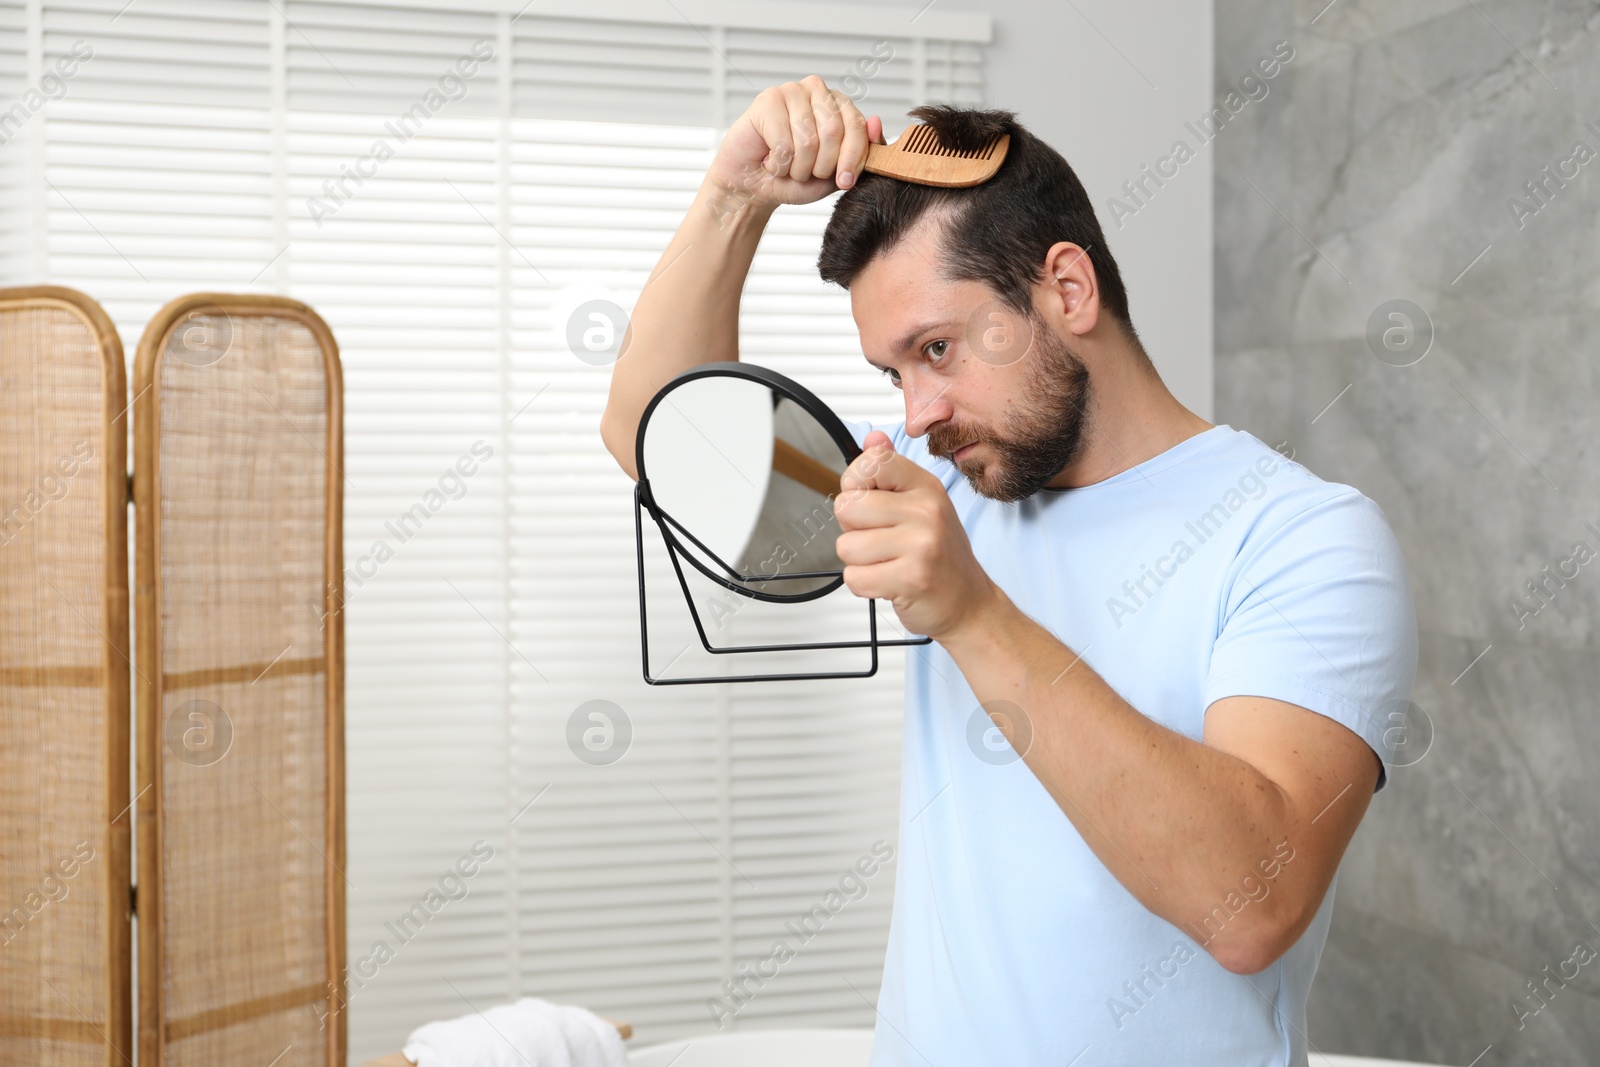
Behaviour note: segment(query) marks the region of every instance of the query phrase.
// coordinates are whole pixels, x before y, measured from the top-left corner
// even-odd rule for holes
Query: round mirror
[[[860,451],[842,421],[810,392],[777,372],[738,361],[704,364],[673,379],[652,400],[640,422],[636,461],[641,482],[648,482],[651,512],[664,519],[668,537],[699,571],[728,588],[757,599],[789,601],[815,599],[842,585],[843,566],[834,549],[840,530],[832,509],[843,471]],[[821,570],[832,574],[796,577]]]

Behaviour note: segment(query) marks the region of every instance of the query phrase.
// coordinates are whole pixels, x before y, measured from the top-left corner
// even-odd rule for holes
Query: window
[[[593,296],[629,305],[682,217],[725,127],[762,87],[814,72],[853,89],[896,137],[915,101],[980,104],[987,16],[892,8],[762,3],[337,3],[284,0],[0,0],[0,275],[7,284],[70,284],[105,304],[132,355],[144,323],[163,302],[188,291],[278,291],[307,302],[328,320],[342,349],[346,383],[347,742],[352,1063],[397,1048],[411,1027],[526,994],[582,1004],[633,1023],[644,1042],[714,1029],[712,1002],[741,964],[755,964],[897,825],[902,650],[887,650],[873,680],[652,688],[640,680],[631,483],[602,447],[597,429],[611,370],[581,361],[565,343],[567,315]],[[817,280],[814,258],[832,201],[779,211],[758,253],[743,302],[742,357],[798,378],[847,418],[898,421],[901,401],[863,362],[847,296]],[[892,892],[892,864],[725,1021],[730,1025],[871,1025]],[[611,700],[629,715],[634,736],[627,757],[601,768],[576,759],[566,740],[571,713],[589,699]],[[425,919],[401,921],[480,840],[494,855]],[[865,610],[848,593],[818,634],[857,633]]]

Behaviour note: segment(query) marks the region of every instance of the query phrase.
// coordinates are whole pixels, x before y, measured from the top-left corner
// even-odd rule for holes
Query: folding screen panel
[[[344,1067],[346,1028],[343,1010],[345,851],[343,834],[342,391],[337,348],[323,320],[299,302],[271,297],[203,294],[172,301],[150,321],[138,350],[134,385],[137,540],[138,752],[139,914],[139,1047],[142,1067],[237,1064]]]
[[[101,306],[73,289],[40,287],[0,290],[0,770],[0,1021],[0,1063],[55,1067],[120,1064],[130,1057],[129,723],[125,381],[121,343]]]

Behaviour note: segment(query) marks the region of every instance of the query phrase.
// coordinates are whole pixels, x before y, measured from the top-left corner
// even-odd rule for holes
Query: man
[[[1350,487],[1325,482],[1247,434],[1189,413],[1165,388],[1134,332],[1124,287],[1086,193],[1066,161],[1003,112],[924,107],[913,112],[958,151],[1009,132],[1009,154],[994,178],[970,189],[935,189],[859,172],[868,140],[881,143],[881,125],[815,76],[764,91],[727,133],[693,207],[640,297],[629,329],[649,343],[618,362],[601,430],[611,452],[630,474],[637,417],[658,387],[686,367],[735,354],[739,292],[763,226],[780,203],[804,203],[843,188],[818,257],[823,278],[848,287],[865,354],[905,395],[905,422],[852,428],[865,450],[843,475],[835,507],[845,582],[856,595],[889,599],[906,631],[935,639],[908,656],[899,869],[872,1059],[873,1065],[1306,1065],[1305,1002],[1330,920],[1335,869],[1385,771],[1416,669],[1416,621],[1400,552],[1378,506]]]

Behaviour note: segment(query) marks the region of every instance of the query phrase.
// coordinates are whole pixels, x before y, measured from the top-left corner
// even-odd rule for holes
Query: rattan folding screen
[[[155,315],[141,340],[135,367],[135,496],[137,524],[138,787],[150,793],[138,806],[139,900],[139,1042],[141,1067],[236,1064],[344,1065],[346,1032],[342,991],[344,928],[342,554],[342,385],[336,347],[326,324],[305,305],[282,298],[204,294],[175,300]]]
[[[96,303],[71,289],[40,287],[0,290],[0,894],[0,1063],[51,1067],[120,1064],[130,1054],[129,697],[126,476],[126,394],[122,347],[112,323]]]
[[[324,322],[302,303],[269,297],[203,294],[172,301],[148,325],[137,356],[130,402],[116,330],[96,303],[68,289],[0,289],[0,891],[0,1063],[64,1067],[131,1063],[134,1039],[131,917],[138,918],[137,1038],[140,1067],[253,1064],[281,1067],[342,1067],[345,1061],[342,530],[342,382],[336,346]],[[127,422],[132,408],[137,545],[136,642],[129,652]],[[130,666],[137,679],[136,789],[130,789]],[[137,894],[130,894],[130,863],[137,862]]]

